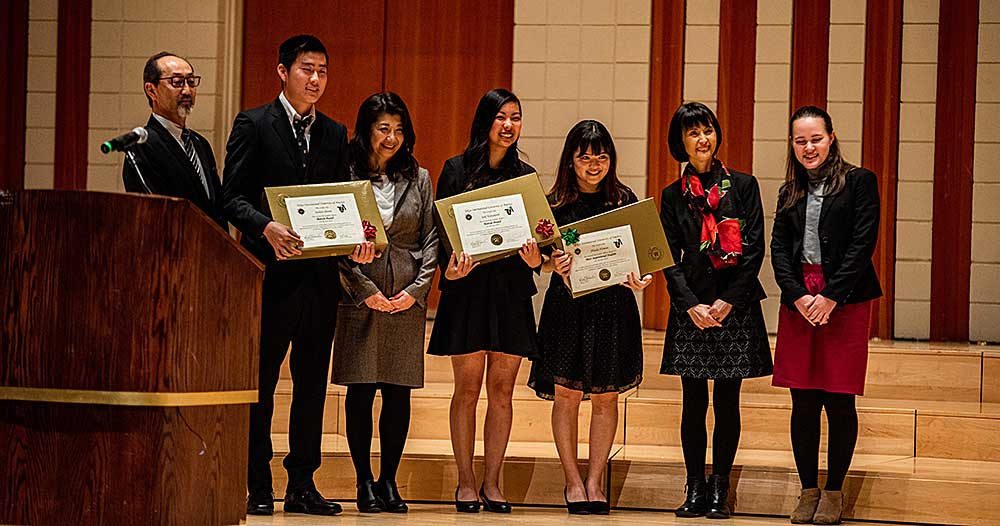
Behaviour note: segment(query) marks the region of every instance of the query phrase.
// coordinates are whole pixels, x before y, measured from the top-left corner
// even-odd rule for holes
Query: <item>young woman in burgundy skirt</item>
[[[868,352],[870,301],[883,295],[871,259],[876,246],[880,213],[877,177],[871,171],[848,164],[842,157],[829,113],[819,108],[807,105],[795,111],[790,120],[786,179],[780,190],[771,243],[771,256],[775,279],[782,292],[772,385],[790,388],[792,401],[791,442],[802,489],[798,504],[791,516],[791,523],[839,524],[843,503],[842,486],[853,456],[859,427],[854,397],[863,395]],[[822,408],[826,409],[829,430],[828,475],[822,493],[818,485],[818,464]]]

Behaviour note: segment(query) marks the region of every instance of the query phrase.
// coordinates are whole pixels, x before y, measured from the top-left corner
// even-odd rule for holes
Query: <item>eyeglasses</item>
[[[200,86],[201,76],[188,76],[186,77],[174,76],[172,77],[164,77],[157,79],[160,81],[166,80],[174,88],[180,89],[184,87],[185,83],[192,88]]]

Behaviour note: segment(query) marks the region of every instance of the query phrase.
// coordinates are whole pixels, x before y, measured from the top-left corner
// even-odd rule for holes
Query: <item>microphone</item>
[[[148,131],[143,127],[137,127],[127,133],[111,139],[101,144],[100,149],[105,154],[115,151],[122,152],[137,144],[142,144],[146,142],[148,138]]]

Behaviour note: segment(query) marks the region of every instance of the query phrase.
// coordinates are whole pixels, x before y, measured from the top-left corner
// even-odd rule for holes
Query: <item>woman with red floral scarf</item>
[[[664,188],[661,198],[661,220],[676,265],[665,270],[671,305],[660,373],[680,375],[683,392],[681,439],[687,474],[686,500],[675,512],[678,517],[728,518],[731,512],[728,500],[729,477],[741,434],[739,401],[742,379],[770,375],[772,370],[770,348],[760,302],[766,295],[757,277],[765,254],[763,212],[758,183],[753,176],[732,170],[715,157],[723,136],[713,110],[698,102],[681,105],[672,118],[668,133],[668,146],[675,160],[687,163],[679,180]],[[707,440],[708,379],[713,379],[714,416],[712,476],[706,482],[705,471]]]

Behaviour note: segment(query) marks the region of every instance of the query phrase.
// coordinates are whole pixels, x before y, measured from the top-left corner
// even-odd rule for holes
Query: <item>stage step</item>
[[[938,402],[971,402],[1000,403],[1000,350],[995,346],[947,343],[887,341],[872,340],[870,348],[865,397],[881,399],[922,400]],[[664,331],[645,330],[643,334],[644,348],[644,379],[639,389],[680,391],[679,377],[659,374]],[[450,358],[425,355],[425,382],[429,384],[453,382]],[[770,376],[745,380],[743,387],[743,393],[788,394],[786,389],[771,386]],[[519,369],[517,385],[526,386],[530,372],[530,362],[524,361]],[[286,361],[282,368],[281,379],[291,378]]]
[[[969,402],[885,399],[859,398],[859,436],[857,452],[865,454],[905,455],[918,457],[1000,461],[1000,442],[994,438],[1000,435],[1000,404],[984,404]],[[640,389],[623,393],[619,400],[619,428],[615,438],[618,445],[680,446],[681,391]],[[765,450],[791,450],[789,426],[791,406],[788,394],[743,393],[741,404],[742,429],[741,447]],[[409,437],[416,439],[449,440],[449,409],[452,385],[438,383],[413,391],[411,402],[411,424]],[[538,398],[526,386],[516,386],[513,401],[514,424],[510,440],[517,442],[552,442],[550,420],[552,402]],[[343,409],[344,387],[331,385],[328,390],[324,426],[325,433],[345,434]],[[282,380],[275,395],[274,432],[286,432],[292,391],[291,381]],[[477,409],[477,434],[482,435],[487,403],[484,389]],[[581,431],[589,428],[590,403],[582,402],[579,421]],[[711,409],[706,420],[710,430],[714,424]],[[380,403],[377,397],[373,414],[378,414]],[[587,441],[587,432],[581,432],[581,440]]]
[[[408,437],[418,439],[435,439],[448,440],[450,436],[449,419],[450,400],[453,388],[452,383],[426,384],[424,388],[411,392],[411,423]],[[513,413],[515,422],[511,434],[511,441],[539,442],[551,441],[552,434],[550,419],[552,402],[538,398],[530,388],[520,385],[515,387],[513,399]],[[331,385],[328,390],[324,420],[324,433],[345,433],[344,400],[346,387]],[[280,380],[275,396],[275,408],[272,424],[274,432],[286,432],[291,401],[292,385],[291,380]],[[625,400],[636,391],[632,390],[622,394],[619,400],[619,424],[616,441],[624,444],[625,434]],[[482,436],[487,406],[485,386],[482,391],[477,409],[477,435]],[[582,430],[589,429],[590,415],[590,403],[584,402],[581,406],[579,421]],[[373,414],[377,416],[381,408],[380,397],[376,397]],[[581,433],[581,440],[587,441],[586,433]],[[375,436],[379,435],[376,425]]]
[[[959,524],[983,524],[1000,522],[1000,509],[990,504],[1000,492],[1000,462],[918,458],[908,455],[857,454],[845,485],[845,518],[908,523]],[[615,507],[670,511],[682,501],[685,476],[681,449],[674,446],[627,446],[614,448],[609,467],[611,504]],[[731,481],[736,513],[786,516],[795,505],[799,486],[791,452],[743,447],[739,450]],[[515,504],[562,506],[563,477],[553,444],[515,441],[509,445],[503,472],[503,484],[507,498]],[[404,498],[417,501],[451,502],[457,477],[449,440],[410,439],[407,444],[397,480]],[[328,435],[324,436],[324,460],[315,478],[320,491],[328,498],[351,502],[354,498],[354,476],[344,436]],[[285,482],[280,458],[287,450],[287,435],[274,435],[276,456],[271,466],[279,494]],[[476,469],[481,473],[482,442],[477,443]],[[378,442],[373,442],[373,466],[376,473]],[[585,459],[585,446],[578,453]]]

